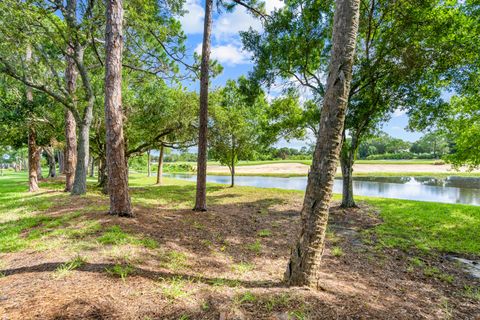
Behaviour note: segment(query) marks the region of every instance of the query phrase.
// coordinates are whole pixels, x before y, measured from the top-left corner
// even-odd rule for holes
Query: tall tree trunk
[[[90,156],[90,162],[89,160],[90,168],[90,172],[89,176],[92,177],[94,177],[95,165],[95,160],[93,156]]]
[[[349,142],[345,140],[345,136],[343,139],[343,143],[340,156],[340,162],[341,166],[343,183],[342,188],[342,202],[341,206],[344,208],[350,208],[357,207],[354,200],[353,187],[353,167],[358,146],[359,141],[358,136],[354,130],[352,136],[352,140]]]
[[[64,159],[64,171],[66,176],[65,189],[66,192],[71,192],[72,190],[75,177],[75,173],[77,161],[77,148],[76,121],[71,111],[65,108],[64,112],[65,130],[65,139],[66,141]],[[73,101],[75,101],[75,96],[78,74],[74,59],[70,55],[74,54],[72,44],[70,44],[67,49],[68,55],[66,57],[67,66],[65,74],[65,80],[67,84],[67,90]],[[69,1],[68,5],[73,7],[68,10],[75,10],[76,6],[75,1]]]
[[[286,282],[290,285],[317,287],[320,275],[320,266],[324,248],[324,243],[334,179],[336,172],[340,150],[342,143],[342,135],[350,86],[358,26],[360,0],[337,0],[334,19],[331,56],[327,81],[315,151],[312,165],[309,173],[307,186],[301,215],[302,227],[298,242],[292,250],[290,260],[285,275]]]
[[[341,206],[344,208],[356,207],[356,204],[354,200],[353,193],[353,157],[350,156],[350,151],[347,146],[346,149],[343,153],[343,149],[340,157],[340,162],[341,166],[343,183],[342,188],[342,202]]]
[[[150,160],[151,162],[150,155],[150,150],[148,150],[147,155],[147,176],[150,177],[151,175],[151,169]]]
[[[123,33],[122,29],[123,11],[123,5],[122,0],[107,0],[107,8],[106,13],[107,17],[106,32],[106,56],[105,63],[106,67],[105,86],[105,109],[106,141],[107,155],[106,155],[108,175],[108,188],[110,196],[110,214],[128,217],[132,216],[130,200],[128,188],[128,175],[124,147],[123,124],[121,83],[122,79],[122,59]]]
[[[98,185],[101,189],[103,194],[108,194],[108,177],[107,173],[106,160],[103,156],[99,158],[98,171]]]
[[[231,157],[231,164],[230,168],[231,174],[231,186],[229,187],[234,187],[235,183],[235,149],[234,138],[232,135],[232,140]]]
[[[43,151],[41,147],[38,148],[38,153],[39,155],[37,159],[37,180],[41,180],[44,179],[42,172],[42,168],[41,164],[42,154]]]
[[[36,143],[36,130],[31,120],[29,124],[28,137],[28,160],[29,182],[29,192],[36,192],[39,190],[38,183],[38,166],[40,155],[40,150]],[[26,87],[26,96],[27,104],[33,104],[33,95],[31,87]],[[32,58],[32,51],[30,45],[27,45],[26,54],[26,63],[30,63]]]
[[[36,131],[33,125],[31,123],[30,125],[28,137],[28,160],[29,182],[29,192],[36,192],[39,190],[38,183],[38,167],[40,155],[40,149],[36,144]],[[27,101],[32,101],[28,99],[29,94],[27,90]],[[31,90],[30,95],[31,97]]]
[[[56,152],[57,160],[58,158],[59,169],[59,173],[61,174],[65,174],[64,157],[64,150],[59,150]]]
[[[158,162],[157,179],[156,183],[160,186],[163,182],[163,165],[164,151],[164,147],[162,144],[160,147],[159,159]]]
[[[72,190],[75,177],[75,173],[77,162],[77,143],[76,126],[76,122],[71,111],[65,109],[65,136],[66,142],[64,158],[64,170],[66,178],[65,187],[65,192],[71,192]]]
[[[205,0],[205,11],[204,28],[202,50],[202,55],[200,81],[200,99],[199,122],[198,150],[197,165],[196,199],[195,205],[193,210],[198,211],[207,211],[206,194],[207,156],[207,134],[208,114],[209,66],[211,39],[212,17],[212,12],[213,0]]]
[[[79,134],[77,148],[77,163],[75,169],[75,175],[71,193],[73,195],[80,195],[85,194],[87,190],[86,181],[88,169],[89,149],[89,140],[90,122],[76,123],[79,128]]]
[[[49,169],[48,177],[52,178],[56,177],[56,169],[55,152],[53,148],[51,147],[47,147],[44,149],[47,155],[47,157]]]

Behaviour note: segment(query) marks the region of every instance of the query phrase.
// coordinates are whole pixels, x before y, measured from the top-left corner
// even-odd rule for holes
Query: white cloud
[[[392,116],[395,117],[400,117],[406,114],[406,110],[405,110],[398,108],[393,112]]]
[[[241,31],[246,31],[251,27],[255,30],[260,31],[262,28],[260,19],[254,17],[248,13],[247,9],[241,6],[237,6],[233,12],[222,12],[218,18],[214,20],[214,24],[212,30],[215,37],[219,40],[236,35]],[[203,33],[204,10],[202,1],[198,0],[187,0],[184,10],[188,12],[183,16],[179,18],[184,30],[188,34],[199,34]],[[266,13],[270,13],[274,10],[284,6],[284,2],[280,0],[267,0],[265,4]]]
[[[265,9],[267,13],[270,13],[276,9],[280,9],[280,8],[284,7],[285,3],[281,0],[268,0],[266,1],[265,2]]]
[[[186,34],[199,34],[203,33],[204,10],[201,5],[199,0],[187,0],[184,10],[189,11],[183,16],[179,18],[184,30]]]
[[[222,64],[230,65],[231,66],[239,64],[244,64],[249,63],[250,54],[247,52],[241,50],[241,48],[232,44],[213,46],[212,45],[211,58],[215,59]],[[202,45],[200,42],[195,49],[196,54],[201,54],[202,49]]]
[[[240,31],[247,31],[250,27],[256,30],[261,30],[262,27],[260,19],[254,17],[250,14],[247,11],[244,7],[237,7],[233,12],[223,13],[215,20],[212,31],[214,36],[217,41],[228,41],[232,36],[237,36]]]

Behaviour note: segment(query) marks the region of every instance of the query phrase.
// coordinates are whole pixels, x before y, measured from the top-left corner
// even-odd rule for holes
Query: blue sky
[[[240,7],[229,13],[214,13],[214,24],[212,30],[212,57],[220,62],[224,68],[223,73],[217,77],[212,82],[214,86],[221,86],[229,79],[235,79],[242,75],[246,75],[251,70],[253,66],[250,60],[250,53],[243,51],[241,41],[238,35],[240,31],[247,30],[251,27],[257,30],[261,31],[261,23],[246,12],[244,8]],[[204,0],[187,0],[185,9],[188,11],[180,20],[187,35],[187,48],[190,53],[196,52],[200,53],[203,33]],[[408,118],[403,111],[398,110],[392,114],[391,120],[384,124],[383,130],[391,135],[405,140],[414,141],[421,137],[422,133],[414,132],[410,132],[405,129],[408,123]],[[266,11],[270,13],[273,9],[283,7],[283,2],[279,0],[266,0],[265,5]],[[299,148],[307,143],[300,141],[280,141],[277,146],[286,146]],[[198,90],[199,83],[188,85]]]

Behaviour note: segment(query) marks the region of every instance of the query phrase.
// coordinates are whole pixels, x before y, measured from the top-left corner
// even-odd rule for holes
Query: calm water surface
[[[447,203],[456,203],[476,205],[480,205],[480,178],[474,177],[465,177],[451,176],[446,178],[416,177],[355,177],[353,183],[354,192],[356,195],[400,199],[425,201]],[[288,178],[276,177],[250,176],[235,176],[236,185],[243,186],[250,186],[264,188],[275,188],[305,191],[307,181],[306,177],[292,177]],[[230,176],[207,175],[207,182],[226,184],[230,184]],[[165,176],[173,178],[191,181],[196,181],[196,175],[184,174],[165,174]],[[336,179],[334,185],[334,193],[341,193],[342,189],[342,183],[341,179]]]

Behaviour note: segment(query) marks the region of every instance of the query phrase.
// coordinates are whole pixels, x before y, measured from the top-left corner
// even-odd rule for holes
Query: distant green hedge
[[[429,153],[413,154],[415,153],[407,152],[403,152],[399,153],[390,153],[380,154],[370,155],[365,159],[368,160],[401,160],[420,159],[434,159],[434,155]]]

